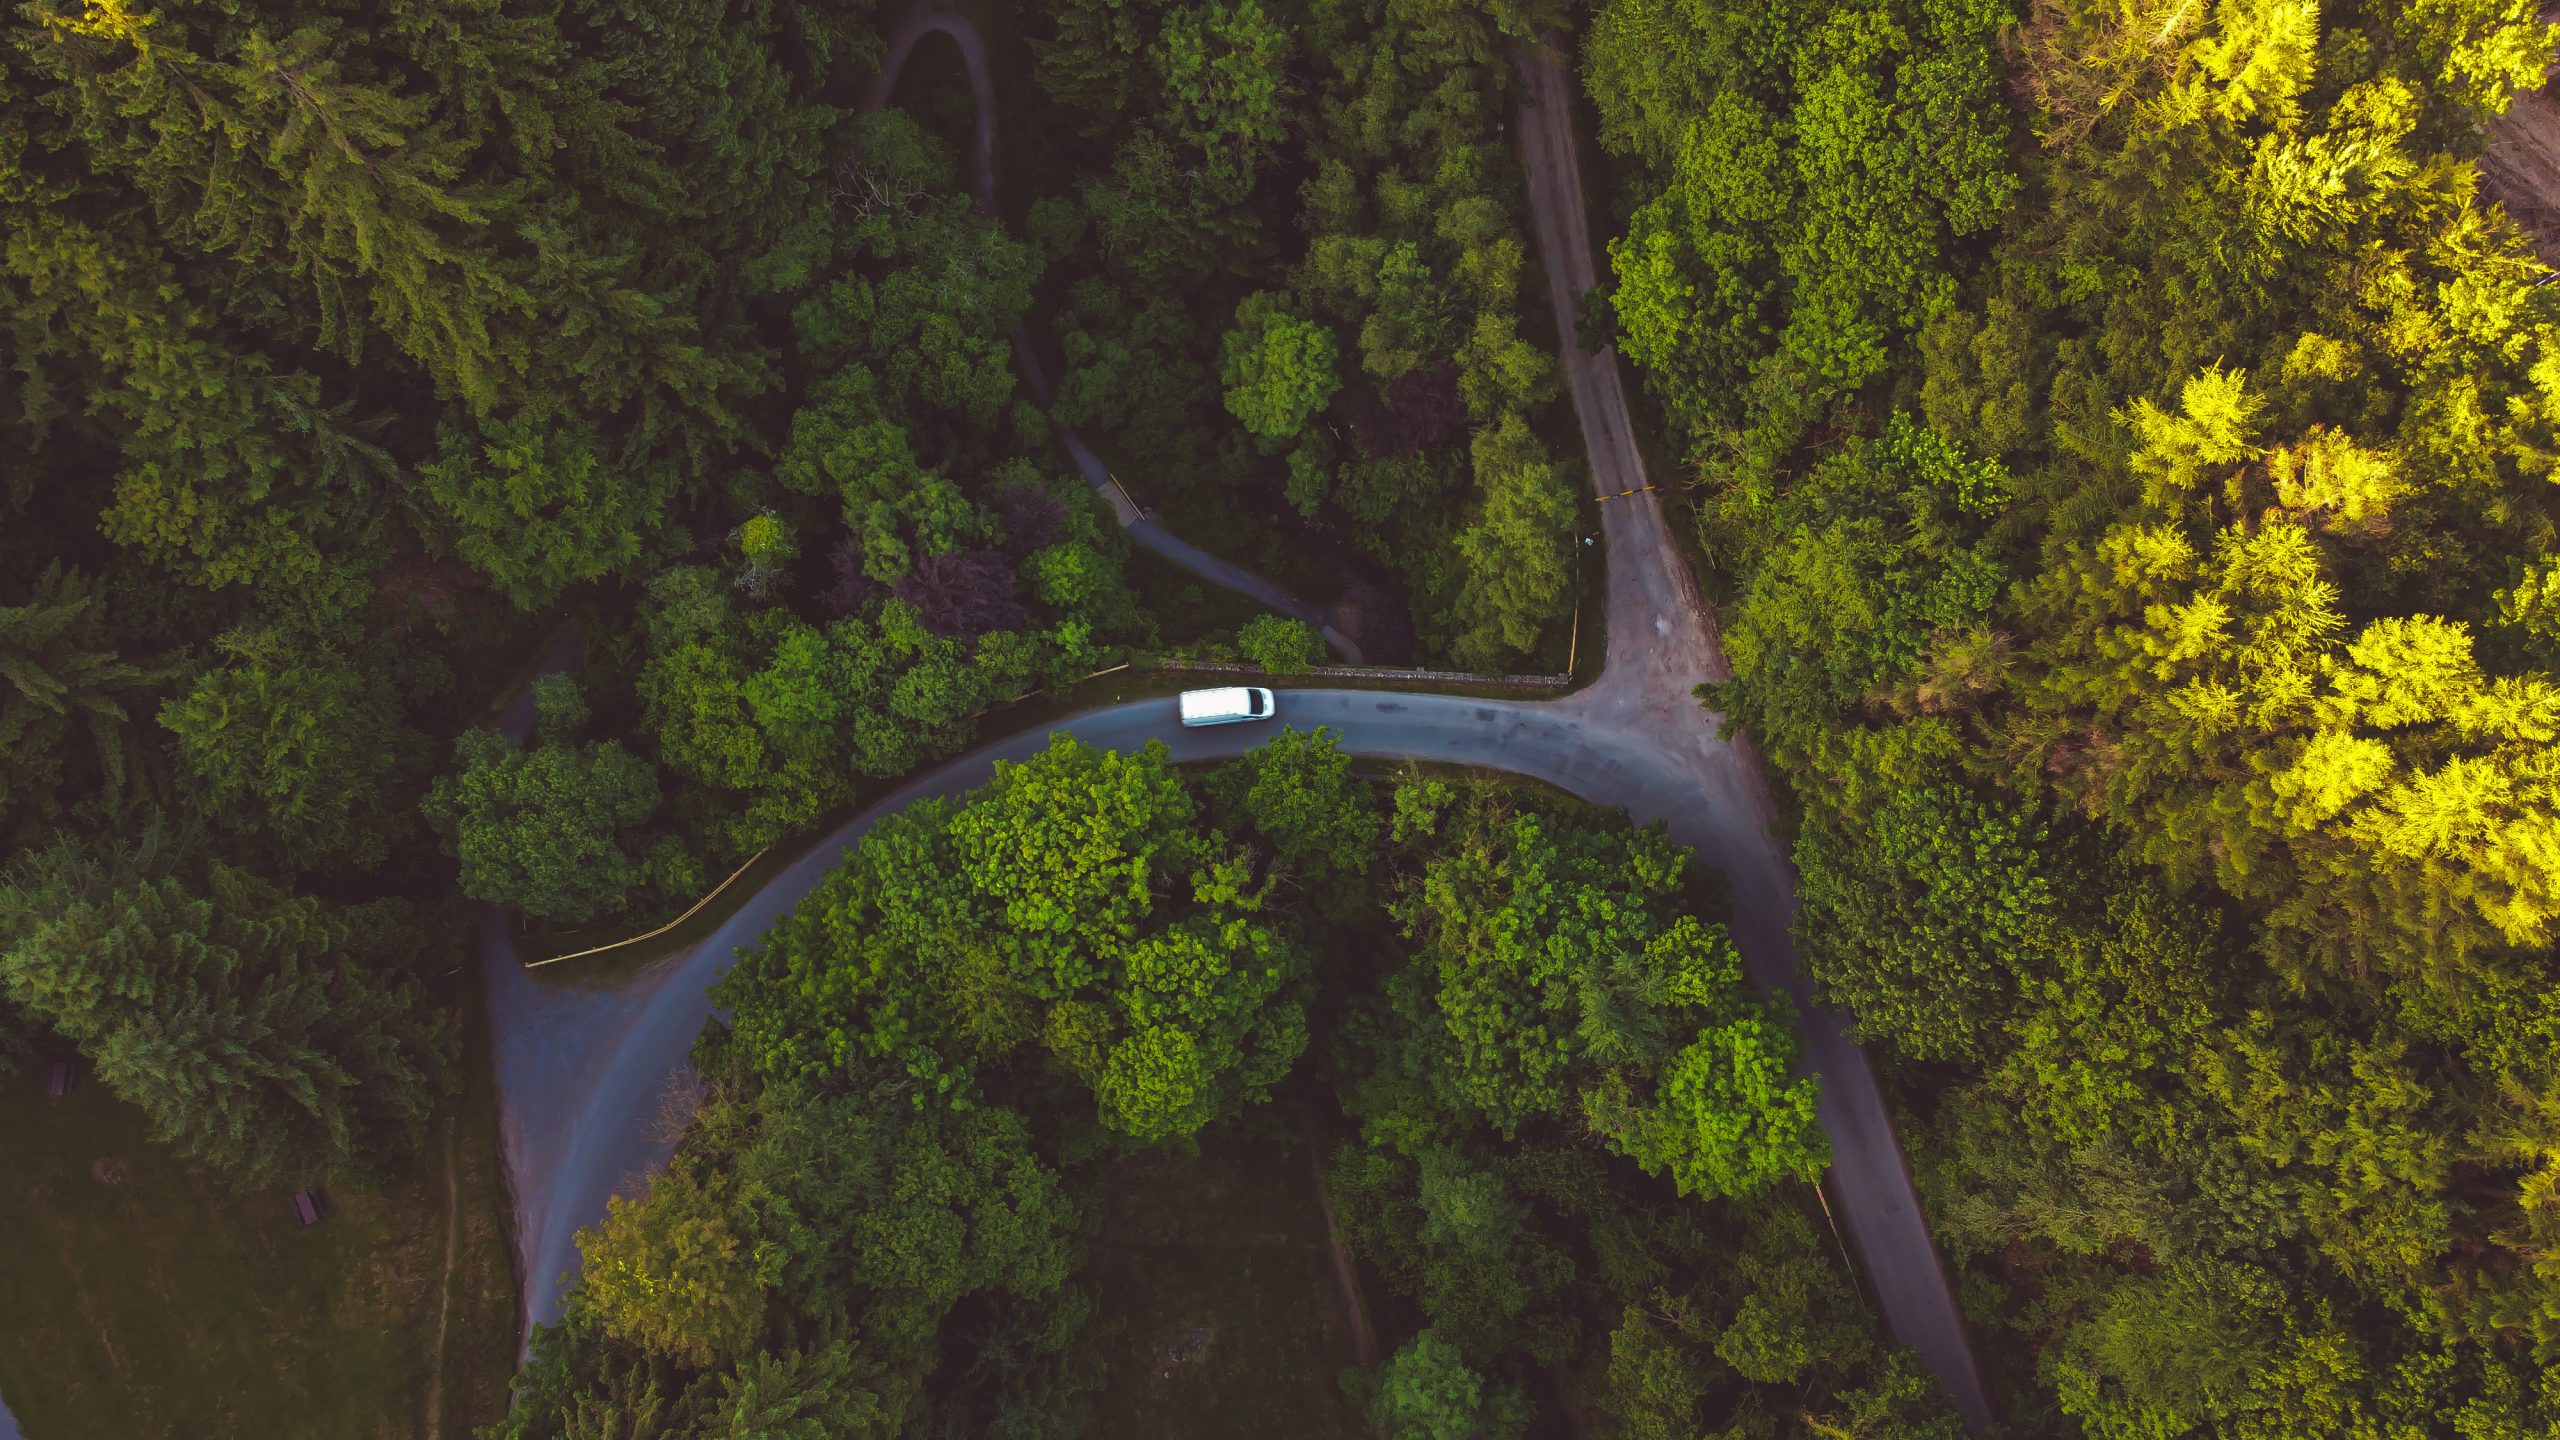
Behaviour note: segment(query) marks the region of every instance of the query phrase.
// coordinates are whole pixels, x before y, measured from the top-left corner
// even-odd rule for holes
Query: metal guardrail
[[[751,856],[727,878],[674,919],[646,933],[609,943],[525,963],[522,968],[531,969],[568,960],[590,956],[642,943],[670,932],[691,918],[715,900],[769,852],[768,846]]]
[[[1411,667],[1319,666],[1280,674],[1253,663],[1151,657],[1108,667],[1085,677],[1087,681],[1123,671],[1256,675],[1282,681],[1313,679],[1391,680],[1537,690],[1559,690],[1574,684],[1574,662],[1578,654],[1579,607],[1575,609],[1566,674],[1529,676],[1450,671]],[[642,944],[673,931],[711,904],[770,851],[770,846],[752,855],[716,887],[675,918],[641,935],[524,963],[527,970]],[[997,708],[1029,698],[1035,690],[971,716],[973,720]]]
[[[1138,503],[1113,472],[1106,468],[1104,475],[1104,485],[1112,496],[1116,496],[1119,503],[1115,508],[1124,517],[1121,522],[1125,526],[1137,520],[1148,518],[1150,512]]]
[[[1556,675],[1521,675],[1451,671],[1412,667],[1344,666],[1317,666],[1280,673],[1254,663],[1186,659],[1177,657],[1151,657],[1136,667],[1144,670],[1266,676],[1283,682],[1311,678],[1389,680],[1541,690],[1567,688],[1576,682],[1580,612],[1578,604],[1570,624],[1567,671]]]

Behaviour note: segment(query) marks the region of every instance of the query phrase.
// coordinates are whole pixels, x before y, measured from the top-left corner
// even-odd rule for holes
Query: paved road
[[[1599,505],[1607,564],[1606,669],[1589,688],[1557,702],[1522,702],[1366,691],[1282,690],[1279,722],[1301,728],[1328,725],[1355,756],[1471,764],[1529,776],[1666,829],[1731,880],[1735,935],[1754,983],[1796,998],[1807,1071],[1820,1077],[1820,1118],[1835,1154],[1826,1189],[1892,1334],[1918,1352],[1977,1429],[1990,1420],[1984,1386],[1869,1063],[1836,1015],[1815,1008],[1791,950],[1792,873],[1772,834],[1773,807],[1760,761],[1743,740],[1726,740],[1690,694],[1695,683],[1727,673],[1714,630],[1644,472],[1614,355],[1569,350],[1563,365],[1600,495],[1640,491]],[[556,1318],[564,1278],[577,1262],[572,1236],[665,1159],[672,1138],[650,1123],[709,1012],[706,991],[738,946],[752,942],[805,894],[877,817],[924,796],[956,794],[986,781],[996,760],[1025,758],[1046,744],[1047,728],[1004,738],[918,777],[817,845],[700,946],[640,976],[592,989],[540,983],[520,970],[500,924],[483,928],[509,1170],[518,1205],[518,1246],[529,1320]],[[1552,54],[1524,55],[1520,135],[1538,241],[1561,334],[1573,335],[1575,302],[1597,279],[1573,140],[1571,79]],[[1183,731],[1167,698],[1083,712],[1058,726],[1097,746],[1123,749],[1162,739],[1178,760],[1224,759],[1264,739],[1268,726]],[[924,26],[966,36],[965,22],[936,16]],[[924,31],[911,21],[893,58]]]
[[[1796,998],[1807,1068],[1821,1076],[1820,1117],[1835,1154],[1827,1184],[1832,1212],[1855,1246],[1889,1333],[1919,1354],[1975,1430],[1991,1424],[1986,1387],[1867,1055],[1845,1032],[1845,1017],[1815,1007],[1791,948],[1792,868],[1776,844],[1766,768],[1746,744],[1723,745],[1691,694],[1696,682],[1728,678],[1729,669],[1689,564],[1672,539],[1643,463],[1614,350],[1585,352],[1573,344],[1580,299],[1597,287],[1597,273],[1577,152],[1573,80],[1558,51],[1539,47],[1523,54],[1519,146],[1556,329],[1565,338],[1563,366],[1599,496],[1641,492],[1600,503],[1608,552],[1606,671],[1598,685],[1571,700],[1596,726],[1663,756],[1670,790],[1622,802],[1638,820],[1665,819],[1672,836],[1731,877],[1739,942],[1754,982]]]
[[[513,964],[500,929],[491,934],[492,984],[511,1143],[524,1128],[516,1100],[530,1080],[555,1100],[549,1134],[526,1137],[525,1155],[549,1155],[550,1183],[520,1189],[518,1218],[527,1262],[527,1308],[535,1319],[556,1316],[561,1274],[576,1261],[571,1235],[602,1212],[602,1195],[664,1162],[667,1138],[645,1123],[710,1013],[707,991],[738,947],[753,943],[810,890],[878,818],[925,797],[957,795],[990,780],[996,760],[1025,760],[1048,744],[1045,727],[999,739],[916,778],[827,837],[759,891],[709,939],[635,982],[591,989],[554,984]],[[1722,843],[1699,809],[1677,803],[1697,790],[1692,755],[1669,754],[1568,702],[1527,702],[1368,691],[1281,690],[1279,722],[1304,729],[1328,725],[1355,756],[1479,765],[1541,779],[1589,799],[1672,822],[1674,837],[1708,852]],[[1129,750],[1160,739],[1179,762],[1231,758],[1270,738],[1268,725],[1182,729],[1171,698],[1157,698],[1086,712],[1059,726],[1102,748]],[[1784,877],[1737,873],[1736,889]],[[1744,763],[1728,750],[1721,763],[1731,771]]]

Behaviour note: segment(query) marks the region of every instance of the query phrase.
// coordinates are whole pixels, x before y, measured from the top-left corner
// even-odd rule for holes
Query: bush
[[[1319,633],[1305,622],[1276,615],[1262,615],[1240,628],[1236,646],[1244,658],[1275,674],[1302,674],[1327,657],[1326,645]]]

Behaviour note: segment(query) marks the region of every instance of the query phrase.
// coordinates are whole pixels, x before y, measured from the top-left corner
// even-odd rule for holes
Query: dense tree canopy
[[[300,897],[197,853],[196,843],[155,824],[138,844],[98,855],[62,842],[0,873],[0,989],[11,1004],[84,1050],[106,1086],[144,1111],[155,1134],[246,1183],[307,1182],[322,1175],[366,1176],[422,1139],[429,1111],[454,1082],[449,1020],[422,1012],[412,969],[431,942],[413,909],[399,900],[347,908]]]
[[[173,668],[163,663],[130,661],[108,648],[109,628],[97,584],[55,562],[46,568],[27,603],[0,607],[0,678],[9,688],[0,695],[0,843],[21,825],[60,819],[65,793],[81,793],[75,777],[94,774],[105,799],[112,803],[139,771],[136,703],[143,701]]]
[[[588,712],[572,678],[555,674],[537,683],[538,744],[530,751],[488,730],[473,730],[456,741],[456,773],[438,780],[425,799],[422,812],[443,833],[461,862],[460,889],[474,899],[502,902],[531,917],[577,924],[619,912],[653,879],[692,879],[668,852],[681,852],[680,842],[662,834],[640,854],[642,829],[660,808],[661,791],[655,770],[612,740],[584,746],[576,742]],[[652,875],[651,859],[681,872],[672,876]]]
[[[715,992],[728,1017],[696,1050],[713,1095],[667,1174],[581,1239],[587,1264],[562,1325],[541,1335],[504,1435],[577,1435],[578,1425],[664,1413],[698,1426],[751,1385],[816,1384],[771,1374],[826,1336],[879,1433],[1077,1434],[1096,1373],[1085,1241],[1113,1155],[1230,1142],[1282,1086],[1331,1085],[1364,1137],[1332,1157],[1324,1178],[1359,1254],[1421,1305],[1429,1325],[1385,1365],[1346,1383],[1382,1433],[1421,1437],[1526,1434],[1537,1368],[1582,1355],[1599,1375],[1615,1327],[1667,1284],[1726,1294],[1718,1236],[1749,1236],[1789,1278],[1736,1322],[1768,1347],[1808,1346],[1820,1303],[1824,1360],[1722,1369],[1709,1351],[1660,1340],[1702,1412],[1760,1413],[1758,1385],[1861,1376],[1884,1360],[1800,1207],[1821,1152],[1790,1033],[1741,979],[1733,946],[1659,831],[1477,784],[1359,776],[1324,733],[1292,733],[1202,776],[1174,770],[1160,747],[1114,756],[1064,738],[955,804],[928,799],[881,820]],[[1929,1415],[1927,1392],[1906,1386],[1880,1413]],[[1309,1042],[1325,1016],[1341,1017],[1321,1051]],[[1612,1371],[1601,1390],[1644,1405]]]
[[[721,995],[739,1012],[735,1040],[764,1075],[813,1081],[865,1062],[904,1075],[921,1093],[966,1102],[982,1090],[982,1071],[1018,1063],[1015,1052],[1034,1045],[1089,1084],[1104,1126],[1142,1142],[1188,1133],[1263,1097],[1304,1048],[1303,953],[1265,914],[1271,884],[1249,856],[1202,826],[1196,803],[1157,745],[1132,757],[1092,751],[1061,735],[1038,760],[1010,766],[956,814],[930,801],[880,823],[852,859],[725,982]]]
[[[156,935],[204,932],[216,882],[252,916],[302,916],[206,940],[233,957],[198,977],[181,941],[120,939],[149,976],[220,995],[271,972],[347,1008],[348,1033],[448,1046],[425,991],[376,968],[334,918],[397,900],[440,945],[456,891],[541,926],[645,927],[747,859],[970,740],[982,715],[1158,644],[1112,515],[1073,471],[1018,370],[1017,332],[1057,336],[1058,413],[1176,492],[1173,517],[1216,549],[1297,568],[1335,488],[1366,518],[1380,613],[1418,606],[1429,651],[1499,666],[1542,641],[1568,607],[1569,484],[1525,424],[1553,390],[1513,317],[1523,247],[1492,120],[1506,91],[1495,26],[1525,34],[1535,16],[1159,0],[1024,15],[1038,83],[1006,97],[1013,129],[1058,149],[1007,181],[1020,203],[991,214],[963,189],[950,94],[857,113],[881,41],[872,7],[752,0],[664,9],[600,0],[544,7],[255,0],[218,7],[42,0],[0,26],[0,325],[13,340],[0,440],[0,865],[111,864],[161,814],[200,852],[98,903]],[[1305,962],[1262,916],[1271,887],[1313,887],[1329,840],[1269,871],[1207,850],[1131,962],[1154,978],[1123,996],[1063,986],[1055,1052],[1088,1065],[1098,1115],[1145,1134],[1185,1133],[1231,1110],[1304,1045],[1281,998]],[[341,1065],[358,1092],[280,1159],[242,1150],[238,1102],[150,1101],[167,1132],[236,1171],[361,1172],[417,1136],[412,1070],[441,1077],[451,1054]],[[138,981],[123,1001],[0,1000],[8,1055],[109,1054],[190,1006]],[[1301,274],[1300,240],[1393,235],[1395,313],[1376,323]],[[583,716],[512,741],[489,729],[490,703],[576,629]],[[1230,620],[1218,645],[1282,671],[1322,658],[1313,629],[1270,616]],[[1349,176],[1354,215],[1298,193],[1316,148]],[[334,1045],[318,999],[281,1028],[304,1061]],[[1345,484],[1348,433],[1379,466]],[[1464,305],[1432,271],[1465,258]],[[1473,430],[1486,486],[1464,492]]]
[[[1529,334],[1523,287],[1529,262],[1518,171],[1500,133],[1515,92],[1510,41],[1550,19],[1535,7],[1385,4],[1375,0],[1305,0],[1249,5],[1098,1],[1051,7],[1053,33],[1033,40],[1038,79],[1064,130],[1094,132],[1061,156],[1077,183],[1034,207],[1032,227],[1062,250],[1068,275],[1059,414],[1130,458],[1141,493],[1211,534],[1268,525],[1239,518],[1285,508],[1324,533],[1341,533],[1402,588],[1419,649],[1472,669],[1510,668],[1572,612],[1575,477],[1551,455],[1537,425],[1557,395],[1552,358]]]
[[[834,260],[829,170],[846,128],[835,98],[873,45],[863,6],[817,12],[762,0],[665,12],[600,0],[529,9],[398,0],[363,10],[282,0],[213,7],[46,0],[0,22],[0,324],[12,339],[0,485],[0,856],[22,905],[59,904],[39,930],[14,930],[9,1030],[51,1055],[76,1046],[174,1142],[242,1179],[373,1174],[417,1140],[457,1058],[452,1034],[405,967],[448,940],[453,870],[437,863],[418,810],[453,743],[572,597],[664,568],[776,447],[774,408],[800,384],[772,339]],[[580,749],[466,740],[445,786],[471,889],[565,920],[644,902],[703,868],[686,849],[642,862],[630,832],[658,803],[650,756],[602,734]],[[176,809],[176,832],[219,836],[149,866],[128,859],[154,814]],[[606,728],[628,730],[630,671],[607,664],[592,685]]]
[[[1585,68],[1606,145],[1642,158],[1659,189],[1611,245],[1618,330],[1629,357],[1645,368],[1681,420],[1697,431],[1742,423],[1757,456],[1784,449],[1826,400],[1851,393],[1887,369],[1893,349],[1954,300],[1950,263],[1964,241],[1997,227],[2020,184],[2009,162],[1994,35],[2012,14],[1993,0],[1904,0],[1875,4],[1677,5],[1655,0],[1612,0],[1595,15]]]
[[[1177,532],[1290,581],[1330,584],[1423,661],[1494,670],[1546,661],[1577,598],[1578,475],[1533,271],[1509,118],[1520,44],[1569,28],[1612,164],[1606,293],[1569,300],[1638,367],[1677,448],[1734,674],[1705,693],[1785,777],[1803,963],[1873,1046],[2013,1432],[2088,1437],[2535,1436],[2560,1415],[2560,288],[2475,170],[2485,128],[2553,59],[2556,32],[2517,0],[1783,1],[1069,0],[1004,16],[1006,203],[964,189],[956,95],[855,113],[880,42],[870,5],[32,0],[0,22],[0,981],[0,1071],[75,1051],[167,1141],[236,1182],[368,1181],[413,1154],[455,1084],[458,892],[546,926],[639,924],[971,741],[984,714],[1169,642],[1299,669],[1324,653],[1309,626],[1171,598],[1055,441],[1077,425]],[[711,1094],[666,1175],[586,1237],[587,1278],[525,1372],[504,1436],[1075,1434],[1097,1381],[1086,1249],[1113,1158],[1228,1142],[1288,1102],[1336,1126],[1322,1184],[1396,1327],[1352,1401],[1385,1435],[1945,1436],[1953,1423],[1912,1358],[1880,1343],[1804,1192],[1825,1159],[1784,1006],[1748,988],[1710,886],[1659,833],[1475,781],[1362,775],[1321,736],[1292,735],[1206,774],[1060,741],[973,796],[881,819],[817,893],[736,964],[699,1057]],[[490,729],[491,702],[576,636],[525,740]]]
[[[1613,251],[1620,332],[1692,442],[1708,548],[1729,564],[1731,682],[1710,692],[1794,782],[1804,958],[1886,1057],[1921,1130],[1924,1190],[1981,1305],[1974,1313],[2022,1434],[2539,1434],[2557,1421],[2549,1099],[2560,1079],[2551,992],[2560,697],[2543,601],[2560,511],[2551,483],[2559,313],[2524,237],[2478,190],[2475,135],[2517,86],[2540,84],[2554,35],[2516,5],[2038,5],[1992,45],[1999,12],[1927,4],[1753,15],[1613,0],[1597,18],[1586,69],[1605,134],[1646,176]]]

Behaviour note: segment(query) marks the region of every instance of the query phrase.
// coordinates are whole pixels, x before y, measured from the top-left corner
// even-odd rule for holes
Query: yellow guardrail
[[[769,847],[757,851],[719,885],[674,919],[646,933],[605,944],[525,963],[522,968],[529,969],[594,955],[642,943],[666,934],[693,917],[714,901],[770,851]],[[1130,663],[1124,662],[1092,673],[1085,678],[1090,680],[1130,669]],[[1009,705],[1028,698],[1038,691],[1029,691],[1002,704]],[[969,718],[974,719],[990,711],[981,711]]]
[[[595,955],[643,943],[664,935],[685,923],[713,902],[769,852],[770,846],[752,855],[716,887],[675,918],[647,932],[605,944],[524,963],[524,970]],[[1566,684],[1573,678],[1574,652],[1578,650],[1579,605],[1574,613],[1566,674],[1555,677],[1520,677],[1457,675],[1440,676],[1439,672],[1410,672],[1428,677],[1482,683],[1526,679],[1535,683]],[[1150,668],[1179,670],[1184,669],[1245,670],[1245,666],[1160,661]],[[1328,673],[1358,674],[1360,667],[1319,667],[1310,673],[1319,678]],[[1135,668],[1128,661],[1093,673],[1085,678],[1090,680]],[[1038,692],[1034,691],[1004,703],[1016,703]]]
[[[769,851],[769,847],[755,853],[717,887],[697,901],[678,917],[646,933],[606,944],[526,963],[522,968],[529,969],[593,955],[645,942],[670,932],[701,911],[758,862]]]

